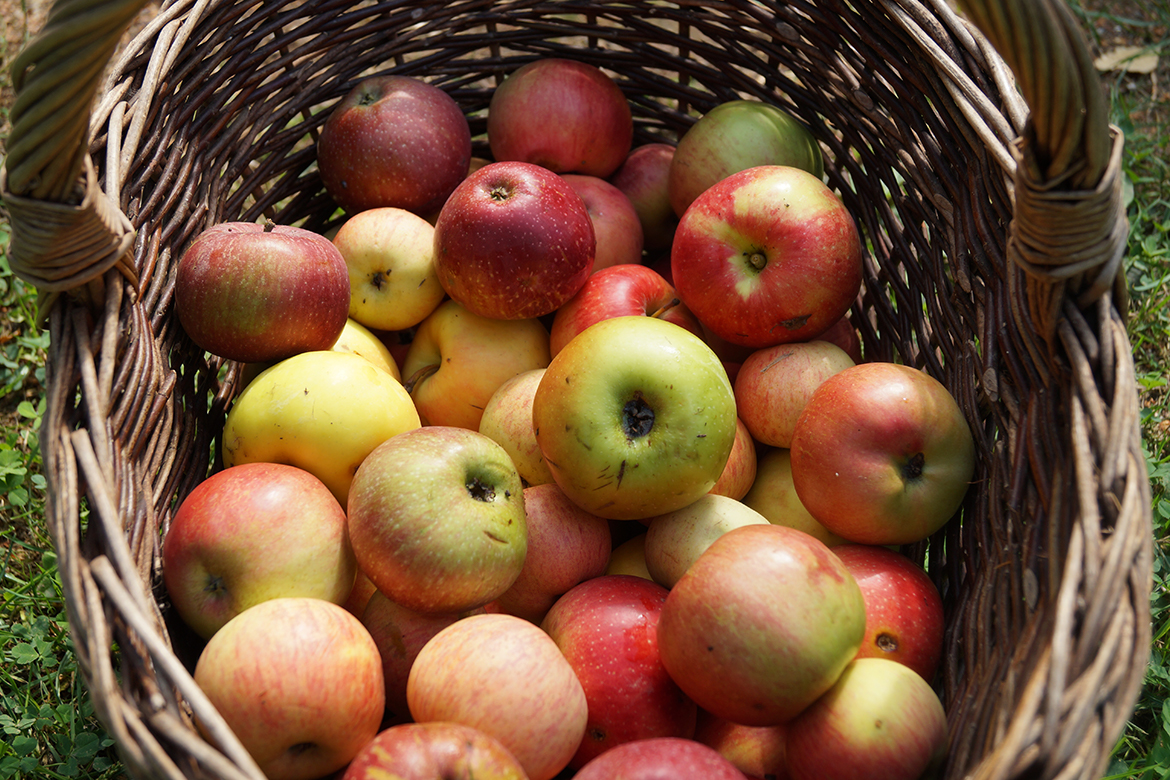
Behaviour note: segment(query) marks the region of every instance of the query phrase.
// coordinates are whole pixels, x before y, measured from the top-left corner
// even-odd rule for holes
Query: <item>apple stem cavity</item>
[[[465,484],[468,493],[476,500],[487,503],[494,502],[496,495],[494,487],[475,477],[470,477]]]
[[[625,403],[622,412],[622,424],[628,440],[643,437],[649,434],[653,427],[655,418],[654,411],[645,401],[640,393],[635,393],[634,397]]]
[[[488,190],[488,195],[490,199],[496,202],[504,202],[511,198],[514,192],[514,188],[508,184],[497,184],[491,186]]]
[[[913,481],[919,479],[923,475],[925,457],[923,453],[919,452],[914,455],[907,461],[902,470],[903,477],[908,481]]]
[[[878,648],[887,653],[895,653],[899,648],[899,644],[896,638],[886,633],[881,633],[875,638],[875,642]]]

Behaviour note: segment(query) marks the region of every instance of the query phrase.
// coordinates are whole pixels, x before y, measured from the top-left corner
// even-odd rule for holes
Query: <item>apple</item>
[[[611,553],[611,536],[608,522],[583,510],[567,498],[554,482],[523,489],[528,535],[527,553],[520,574],[509,589],[499,596],[495,603],[499,611],[539,623],[557,599],[579,583],[603,575]]]
[[[210,638],[199,656],[193,679],[269,780],[313,780],[345,767],[379,731],[384,706],[380,659],[374,642],[359,620],[340,606],[315,598],[288,597],[266,600],[237,614]],[[210,742],[207,724],[195,712],[196,726]]]
[[[701,707],[719,717],[748,726],[772,726],[785,723],[825,693],[856,654],[865,633],[865,605],[860,589],[846,568],[823,543],[800,531],[764,523],[733,528],[715,539],[671,589],[658,624],[658,639],[662,662],[673,679]]]
[[[768,165],[781,165],[800,168],[820,180],[824,172],[823,156],[816,139],[804,125],[779,107],[756,100],[732,100],[716,106],[699,118],[684,134],[677,144],[668,173],[668,194],[674,213],[680,217],[700,194],[719,181],[747,168]]]
[[[597,322],[619,316],[653,316],[680,326],[699,336],[703,335],[701,325],[690,311],[680,302],[674,289],[661,275],[646,266],[634,264],[621,264],[596,271],[573,297],[557,310],[550,328],[550,353],[555,357],[574,336]]]
[[[470,780],[528,780],[519,762],[499,741],[480,730],[459,724],[433,722],[397,724],[382,731],[353,759],[340,780],[446,780],[456,778]]]
[[[669,173],[675,150],[675,145],[662,142],[642,144],[632,149],[625,160],[609,179],[610,183],[626,194],[639,218],[644,238],[644,245],[647,250],[656,251],[669,249],[678,221],[678,217],[671,206],[669,194]]]
[[[589,708],[585,736],[568,766],[578,770],[598,755],[626,742],[668,736],[690,738],[695,731],[696,707],[664,670],[658,655],[656,629],[661,608],[668,590],[650,581],[633,575],[608,575],[584,581],[564,594],[551,608],[541,625],[561,650],[581,682]]]
[[[345,513],[332,493],[318,478],[299,468],[277,463],[250,463],[221,470],[198,485],[178,506],[162,546],[164,584],[174,607],[183,621],[205,640],[236,615],[261,601],[282,596],[314,597],[342,604],[352,591],[358,567],[347,536]]]
[[[460,108],[446,92],[431,84],[406,76],[385,75],[363,79],[337,104],[323,126],[317,145],[317,161],[323,185],[336,202],[350,214],[381,207],[397,207],[422,215],[440,207],[467,173],[471,157],[470,127]]]
[[[407,391],[392,375],[356,354],[326,350],[301,353],[276,364],[255,378],[234,401],[227,414],[222,437],[222,456],[225,467],[252,462],[286,463],[305,469],[324,482],[344,508],[347,504],[349,485],[358,466],[375,447],[397,434],[420,426],[419,416]]]
[[[342,605],[349,612],[360,618],[367,607],[372,596],[377,592],[377,588],[361,570],[357,569],[354,585],[349,595]]]
[[[756,443],[787,449],[791,444],[792,432],[797,418],[815,389],[827,378],[856,363],[837,345],[824,341],[815,340],[810,342],[787,343],[755,350],[739,367],[734,386],[738,413]]]
[[[640,264],[642,259],[644,238],[639,217],[628,197],[619,189],[604,179],[593,176],[566,173],[560,175],[583,200],[593,224],[596,243],[593,268],[593,274],[601,269],[621,264]]]
[[[449,300],[443,303],[418,326],[405,357],[402,372],[408,390],[424,424],[462,427],[478,431],[485,406],[504,382],[524,372],[548,366],[550,359],[548,330],[536,319],[500,320],[473,313],[455,301]]]
[[[410,710],[416,722],[451,721],[477,728],[496,738],[519,760],[530,780],[550,780],[566,767],[584,736],[587,714],[586,696],[575,672],[553,640],[537,626],[521,618],[504,614],[485,614],[466,617],[443,629],[422,647],[408,676],[407,693]]]
[[[401,208],[381,207],[360,212],[350,217],[342,225],[332,241],[346,262],[350,287],[349,317],[370,328],[391,331],[403,330],[415,326],[436,308],[445,296],[434,267],[434,227],[420,216]]]
[[[858,331],[850,319],[847,313],[833,325],[816,338],[833,343],[844,350],[856,364],[863,362],[862,347]]]
[[[486,436],[465,428],[431,425],[404,432],[384,442],[371,452],[354,475],[348,503],[348,530],[358,565],[383,593],[405,607],[424,612],[460,612],[482,606],[505,592],[521,573],[527,549],[527,533],[523,489],[519,476],[505,450]]]
[[[436,634],[459,619],[483,610],[474,610],[458,613],[425,613],[410,609],[392,600],[376,588],[359,618],[369,632],[379,650],[382,666],[385,695],[385,712],[382,724],[409,722],[410,718],[406,689],[409,672],[421,648]]]
[[[605,573],[607,575],[630,575],[653,581],[645,561],[645,545],[646,533],[642,532],[617,545],[611,553]]]
[[[789,771],[793,780],[832,780],[861,777],[871,780],[912,780],[922,777],[945,756],[947,741],[946,713],[936,693],[922,677],[905,665],[883,658],[859,658],[850,664],[827,693],[789,723],[786,749]]]
[[[913,367],[891,363],[862,363],[833,375],[816,389],[797,421],[791,447],[792,478],[798,496],[808,511],[832,532],[854,542],[879,545],[899,545],[923,540],[941,528],[960,508],[974,473],[975,453],[972,431],[955,399],[941,382]]]
[[[297,227],[241,222],[220,223],[202,232],[181,256],[175,276],[175,312],[183,329],[198,347],[220,357],[241,362],[273,362],[308,350],[328,350],[343,330],[349,305],[348,279],[344,260],[327,238]]]
[[[743,421],[737,415],[735,440],[727,462],[718,480],[709,492],[738,500],[743,499],[755,482],[758,466],[757,445]],[[729,372],[729,379],[734,387],[735,377]]]
[[[331,351],[346,352],[358,355],[368,360],[375,365],[385,370],[396,380],[401,382],[401,374],[396,361],[388,348],[382,340],[367,328],[353,319],[347,319],[341,334],[331,347]]]
[[[796,492],[792,477],[790,450],[781,448],[768,448],[758,456],[756,478],[748,492],[742,499],[743,503],[755,510],[768,519],[772,524],[784,526],[808,533],[830,547],[846,543],[845,539],[830,531],[807,511]]]
[[[551,483],[553,478],[539,450],[532,421],[532,401],[546,368],[534,368],[518,374],[507,380],[497,388],[483,408],[478,430],[501,445],[509,454],[526,487]]]
[[[487,134],[493,158],[499,161],[521,161],[539,165],[557,173],[576,173],[606,178],[618,168],[630,152],[633,134],[632,114],[628,101],[619,87],[603,70],[584,62],[561,58],[547,57],[527,63],[513,72],[494,90],[488,107]]]
[[[714,486],[725,467],[735,439],[735,399],[725,371],[715,354],[695,335],[672,323],[646,316],[623,316],[600,321],[578,334],[552,359],[533,399],[533,420],[537,441],[555,481],[574,502],[591,513],[614,520],[635,520],[669,512],[695,501]]]
[[[748,168],[721,180],[700,194],[681,217],[671,250],[672,278],[681,299],[710,330],[728,342],[754,348],[814,339],[840,319],[856,301],[862,282],[862,248],[857,226],[842,200],[817,177],[796,167],[770,165]]]
[[[788,780],[786,756],[786,726],[754,727],[737,724],[700,710],[694,739],[714,749],[749,777],[771,780]]]
[[[737,500],[710,493],[685,507],[650,519],[646,532],[645,545],[646,564],[654,581],[667,588],[672,588],[692,564],[717,538],[733,528],[749,525],[767,525],[769,520]]]
[[[866,605],[866,633],[857,657],[883,657],[903,663],[916,671],[928,682],[932,683],[943,653],[945,621],[943,604],[938,589],[923,568],[905,556],[886,547],[854,544],[845,544],[832,548],[851,573],[861,589]]]
[[[513,161],[488,164],[463,180],[444,205],[434,226],[434,265],[441,285],[450,297],[480,316],[502,319],[530,319],[553,312],[575,294],[593,270],[596,241],[592,220],[582,199],[562,177],[538,165]]]
[[[684,780],[744,780],[744,775],[732,764],[711,748],[694,740],[675,737],[659,737],[626,743],[596,757],[574,775],[575,780]]]

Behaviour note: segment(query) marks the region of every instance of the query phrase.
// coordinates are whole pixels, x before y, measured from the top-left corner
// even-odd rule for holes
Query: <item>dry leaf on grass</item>
[[[1098,71],[1124,70],[1133,73],[1152,73],[1158,66],[1158,55],[1147,48],[1132,46],[1120,46],[1105,52],[1095,60],[1094,64]]]

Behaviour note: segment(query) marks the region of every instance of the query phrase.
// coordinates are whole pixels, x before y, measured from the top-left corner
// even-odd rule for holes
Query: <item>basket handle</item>
[[[12,63],[12,82],[17,95],[9,113],[12,124],[4,170],[0,172],[0,189],[13,227],[8,261],[14,273],[44,293],[58,293],[84,286],[114,267],[136,282],[131,252],[135,229],[114,200],[103,192],[88,154],[90,113],[106,67],[120,40],[146,2],[142,0],[56,0],[42,29]]]

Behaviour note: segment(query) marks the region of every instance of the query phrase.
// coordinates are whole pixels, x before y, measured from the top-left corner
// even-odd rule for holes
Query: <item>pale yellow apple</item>
[[[385,207],[362,211],[349,218],[338,230],[333,242],[344,258],[349,272],[351,295],[349,317],[370,328],[391,331],[404,330],[418,324],[442,301],[444,294],[433,265],[433,226],[423,218],[404,209]]]
[[[770,522],[760,513],[737,500],[723,495],[709,493],[688,506],[653,518],[649,521],[644,544],[644,554],[647,567],[654,581],[670,590],[697,558],[718,538],[731,529],[749,525],[766,525]]]
[[[496,390],[485,406],[478,431],[494,440],[507,451],[521,477],[528,486],[548,484],[553,482],[553,477],[539,449],[532,424],[532,400],[546,368],[537,368],[517,375],[506,381]]]
[[[803,531],[815,537],[830,547],[845,543],[845,539],[831,532],[811,515],[800,500],[793,485],[789,450],[784,448],[771,448],[758,458],[755,482],[742,500],[744,504],[756,510],[773,524],[785,526]]]
[[[298,354],[274,365],[257,376],[236,399],[227,416],[223,434],[223,459],[226,466],[258,461],[292,464],[312,473],[328,486],[344,508],[347,504],[349,487],[358,466],[375,447],[398,433],[420,427],[419,415],[403,385],[387,372],[360,356],[344,352],[316,351]]]
[[[352,318],[348,318],[340,336],[331,348],[332,351],[353,353],[368,360],[375,365],[385,369],[397,380],[401,381],[399,368],[390,351],[382,341],[367,328]]]
[[[424,424],[461,427],[478,431],[484,409],[494,393],[505,382],[520,373],[549,366],[549,332],[538,319],[503,320],[488,318],[472,313],[454,300],[446,300],[418,326],[404,361],[401,374]]]
[[[638,576],[644,579],[653,580],[645,561],[645,549],[646,533],[641,533],[627,540],[616,547],[612,551],[605,575],[627,575]]]

